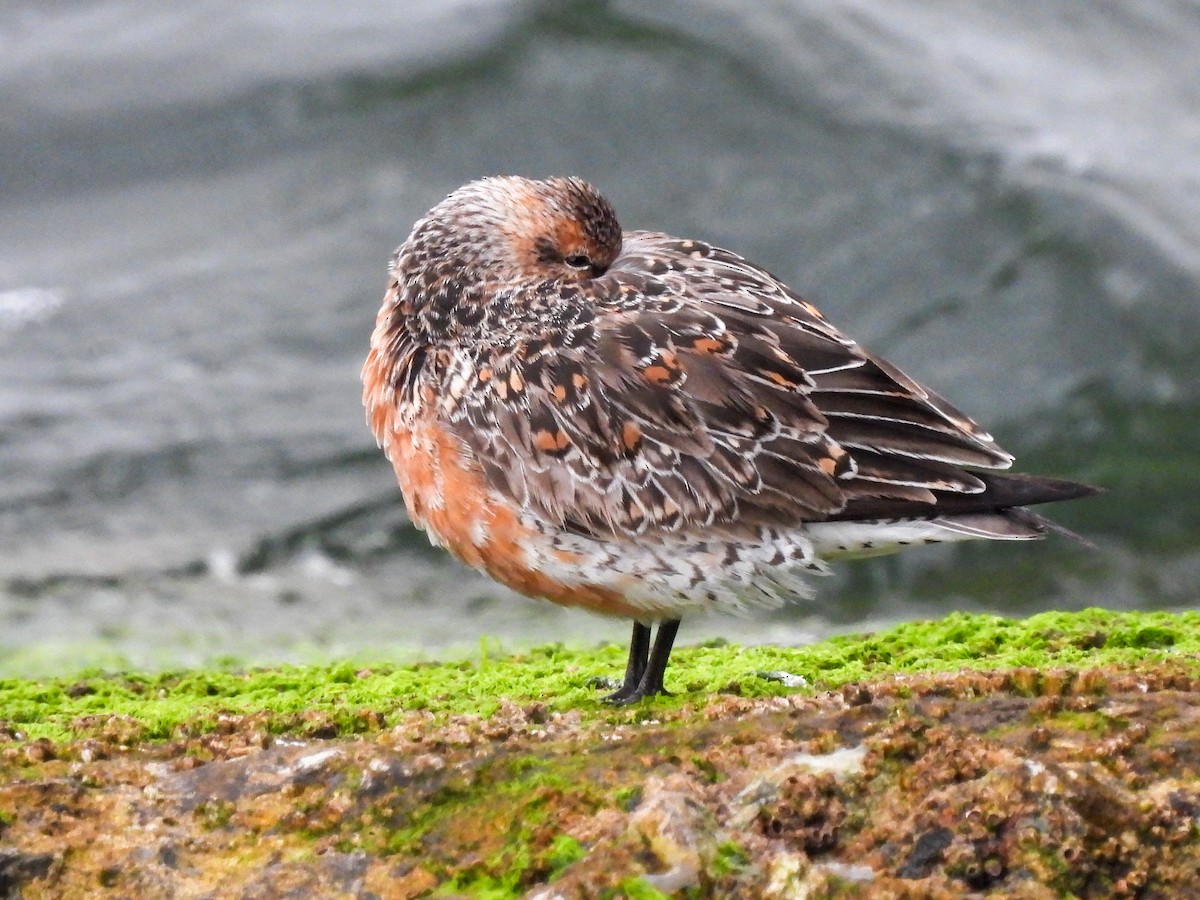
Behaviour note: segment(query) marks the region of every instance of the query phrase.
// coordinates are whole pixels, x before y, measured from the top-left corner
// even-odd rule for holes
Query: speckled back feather
[[[557,219],[575,217],[598,269],[581,280],[544,277],[535,264],[513,267],[488,262],[521,254],[512,235],[525,233],[492,204],[471,209],[471,195],[453,196],[418,226],[396,257],[389,316],[376,337],[394,363],[391,379],[402,411],[436,403],[438,414],[474,451],[489,480],[522,508],[532,508],[552,526],[591,535],[642,535],[649,531],[798,525],[841,512],[858,497],[933,502],[931,491],[978,492],[983,484],[960,466],[1005,467],[1012,460],[970,419],[837,331],[782,282],[735,254],[701,243],[648,232],[621,233],[608,204],[585,184],[566,180],[567,203],[547,211],[542,195],[521,196],[525,215],[551,235],[566,229]],[[445,213],[457,224],[446,248]],[[489,226],[510,242],[497,249]]]

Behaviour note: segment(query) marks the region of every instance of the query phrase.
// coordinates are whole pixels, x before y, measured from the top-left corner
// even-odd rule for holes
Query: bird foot
[[[636,685],[624,685],[616,691],[602,698],[603,703],[614,706],[626,706],[634,704],[647,697],[656,696],[671,696],[660,683],[657,687],[643,682]]]

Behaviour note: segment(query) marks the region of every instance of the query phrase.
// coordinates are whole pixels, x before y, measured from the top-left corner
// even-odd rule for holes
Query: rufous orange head
[[[525,283],[552,280],[566,282],[587,280],[601,275],[619,254],[623,235],[612,206],[588,183],[572,176],[538,181],[516,176],[500,176],[477,180],[451,193],[415,225],[412,234],[396,254],[395,267],[398,278],[421,274],[428,290],[430,281],[452,276],[476,283]]]

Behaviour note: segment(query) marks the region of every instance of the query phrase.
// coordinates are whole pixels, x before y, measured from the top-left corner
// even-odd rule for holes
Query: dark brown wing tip
[[[1022,508],[1015,508],[1004,511],[1003,515],[1013,520],[1034,528],[1044,533],[1052,533],[1065,538],[1077,544],[1090,550],[1099,550],[1098,545],[1081,535],[1033,511]],[[1093,489],[1092,493],[1102,493],[1102,489]]]
[[[1046,503],[1066,501],[1106,493],[1104,488],[1063,479],[1017,473],[998,475],[987,473],[976,473],[988,486],[986,494],[993,507],[1021,507]]]
[[[999,512],[1035,505],[1073,500],[1102,493],[1103,489],[1073,481],[1034,475],[984,472],[974,471],[973,475],[985,485],[983,492],[968,493],[935,491],[934,503],[890,499],[885,497],[869,497],[851,499],[843,511],[828,517],[832,520],[858,520],[874,518],[918,518],[923,516]]]
[[[1021,507],[1034,504],[1064,501],[1099,495],[1107,492],[1105,488],[1063,479],[1057,479],[1040,476],[1032,476],[1008,475],[1005,480],[1015,478],[1027,483],[1032,498],[1016,504],[1005,513],[1034,524],[1046,531],[1060,536],[1090,550],[1099,550],[1098,544],[1038,513]]]

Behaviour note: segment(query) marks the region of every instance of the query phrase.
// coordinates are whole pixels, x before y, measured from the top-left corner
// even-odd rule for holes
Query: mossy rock
[[[667,676],[675,695],[616,710],[599,704],[596,678],[616,674],[624,650],[545,647],[510,658],[403,667],[325,667],[153,674],[88,673],[58,680],[0,682],[0,896],[44,897],[282,896],[361,897],[474,896],[950,896],[1180,895],[1200,866],[1200,614],[1117,614],[1094,610],[1013,620],[964,614],[799,648],[680,647]]]

